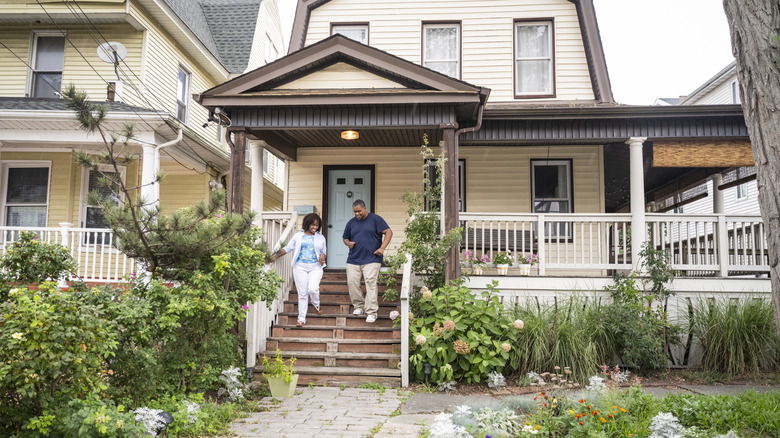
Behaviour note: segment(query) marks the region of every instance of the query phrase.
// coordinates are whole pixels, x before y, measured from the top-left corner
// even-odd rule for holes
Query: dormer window
[[[55,34],[48,34],[43,33],[34,35],[34,40],[32,60],[33,68],[30,86],[30,97],[57,98],[61,88],[64,62],[65,38],[61,33]]]
[[[432,23],[430,24],[423,24],[423,62],[423,66],[456,79],[460,79],[461,68],[460,63],[461,46],[460,27],[460,23]]]
[[[332,24],[331,29],[331,35],[339,34],[368,46],[369,42],[368,33],[369,35],[369,27],[368,23],[353,23],[348,24]]]
[[[177,117],[182,123],[187,123],[189,102],[188,95],[189,95],[190,79],[190,73],[185,70],[181,67],[178,68],[177,91]]]
[[[515,73],[515,98],[554,97],[555,93],[554,88],[553,30],[551,21],[515,21],[514,53]]]

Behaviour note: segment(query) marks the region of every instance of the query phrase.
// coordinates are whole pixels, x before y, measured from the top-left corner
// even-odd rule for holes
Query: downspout
[[[160,152],[161,150],[170,146],[178,144],[183,138],[183,129],[179,126],[177,137],[173,140],[156,146],[154,152],[155,174],[155,179],[157,174],[160,170]],[[155,183],[155,197],[156,201],[155,204],[159,203],[160,194],[160,190],[159,183]]]

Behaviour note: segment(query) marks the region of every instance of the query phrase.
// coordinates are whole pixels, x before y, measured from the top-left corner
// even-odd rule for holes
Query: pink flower
[[[506,352],[509,352],[511,349],[511,345],[508,343],[502,343],[501,346],[502,350]]]
[[[396,318],[400,316],[400,314],[399,312],[394,310],[390,312],[389,317],[391,320],[395,320]]]
[[[522,330],[524,326],[524,322],[523,321],[518,319],[519,320],[515,320],[513,324],[516,329],[521,330]]]
[[[487,254],[483,254],[480,260],[484,263],[491,263],[492,260],[490,258]]]
[[[432,292],[425,286],[423,286],[420,291],[424,299],[428,300],[432,298]]]
[[[443,326],[445,331],[452,331],[455,329],[455,325],[454,321],[450,320],[446,320]]]
[[[416,344],[418,345],[422,345],[426,343],[427,341],[426,337],[422,335],[417,335],[415,339]]]
[[[222,215],[218,213],[218,214],[215,215],[216,218],[221,218],[222,216]]]
[[[241,306],[243,309],[248,310],[249,308],[250,307],[246,304],[245,304]]]

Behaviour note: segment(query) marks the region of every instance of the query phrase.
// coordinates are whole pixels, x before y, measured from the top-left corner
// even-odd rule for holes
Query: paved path
[[[417,393],[410,396],[408,392],[395,389],[387,389],[381,394],[376,390],[352,388],[315,387],[299,389],[293,397],[280,401],[269,397],[262,400],[269,408],[268,412],[252,413],[249,417],[235,421],[231,429],[240,437],[307,438],[369,437],[376,438],[417,438],[425,426],[432,424],[436,415],[460,404],[487,405],[501,398],[488,395],[460,396],[438,393]],[[777,386],[756,387],[737,385],[681,385],[674,387],[647,387],[646,391],[658,397],[663,397],[672,393],[707,394],[737,394],[749,390],[759,391],[778,390]],[[532,399],[535,394],[527,394],[523,396]]]

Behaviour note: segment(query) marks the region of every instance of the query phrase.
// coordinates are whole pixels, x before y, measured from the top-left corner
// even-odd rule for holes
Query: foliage
[[[418,381],[425,380],[424,363],[432,364],[430,380],[445,382],[454,380],[472,382],[484,381],[491,371],[499,372],[510,371],[519,366],[521,350],[517,349],[522,337],[520,331],[507,317],[497,295],[496,281],[486,291],[476,295],[470,289],[459,284],[447,285],[430,292],[426,289],[422,292],[416,317],[410,321],[410,336],[416,346],[410,353],[410,374]]]
[[[604,288],[612,296],[612,303],[603,307],[604,327],[605,333],[609,333],[614,354],[618,356],[624,366],[635,370],[642,375],[651,371],[666,368],[666,354],[667,344],[678,340],[679,326],[669,323],[664,307],[667,299],[672,293],[667,286],[674,278],[674,273],[670,266],[668,253],[653,248],[646,244],[640,254],[642,258],[642,266],[650,274],[647,280],[640,278],[636,271],[628,275],[619,274],[614,277],[613,284]]]
[[[31,424],[35,425],[35,430],[48,436],[59,437],[135,437],[143,435],[146,430],[143,426],[136,424],[135,414],[124,406],[115,404],[111,399],[104,399],[92,398],[85,400],[76,398],[69,401],[66,406],[56,407],[55,411],[31,420]],[[45,433],[41,426],[46,415],[53,418]]]
[[[292,356],[289,360],[289,365],[286,365],[279,349],[277,349],[272,363],[268,361],[268,356],[264,356],[262,364],[263,368],[263,372],[262,375],[267,379],[270,377],[278,377],[283,379],[285,383],[289,383],[292,381],[294,374],[294,365],[296,358]]]
[[[67,274],[74,276],[77,274],[77,265],[67,249],[58,244],[53,244],[42,241],[37,233],[22,231],[18,239],[6,247],[5,253],[0,256],[0,302],[5,301],[9,290],[16,285],[36,284],[49,280],[55,281]]]
[[[8,300],[0,305],[0,435],[6,435],[22,426],[28,419],[43,415],[46,411],[65,404],[72,398],[100,392],[106,388],[106,361],[113,356],[118,345],[116,335],[101,306],[86,304],[71,292],[61,290],[53,283],[41,283],[38,290],[26,288],[15,288],[9,294]]]
[[[525,322],[524,335],[516,347],[526,356],[519,366],[521,373],[536,372],[552,372],[558,367],[571,370],[571,376],[566,379],[584,382],[599,369],[599,364],[611,358],[612,335],[606,332],[604,317],[596,299],[573,295],[570,299],[551,302],[540,302],[533,300],[518,302],[511,310],[512,317]]]
[[[397,277],[397,273],[399,269],[401,269],[405,261],[399,254],[394,256],[392,255],[385,254],[383,258],[382,266],[391,268],[385,272],[380,272],[377,283],[386,285],[387,287],[383,293],[383,300],[387,302],[392,302],[398,300]]]
[[[240,368],[236,367],[231,367],[221,372],[219,379],[223,382],[224,387],[219,389],[218,396],[226,395],[231,402],[234,402],[240,399],[244,398],[243,389],[244,391],[246,385],[241,381],[242,373]]]
[[[537,264],[538,264],[539,260],[538,256],[535,254],[527,254],[529,255],[524,255],[519,258],[518,261],[519,264],[527,264],[533,266]]]
[[[775,330],[773,310],[770,302],[758,297],[750,297],[742,300],[725,300],[713,303],[703,299],[698,301],[693,305],[690,323],[691,331],[700,342],[702,349],[702,366],[707,370],[736,375],[751,373],[756,373],[762,368],[775,369],[780,358],[780,341]]]
[[[494,263],[497,265],[501,264],[505,264],[512,265],[512,260],[509,254],[509,252],[497,252],[494,259]]]

